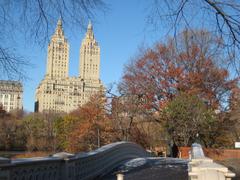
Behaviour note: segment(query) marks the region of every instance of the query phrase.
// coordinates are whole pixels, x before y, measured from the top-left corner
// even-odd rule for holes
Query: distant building
[[[23,90],[22,85],[20,82],[16,81],[10,81],[0,80],[0,106],[2,106],[5,111],[9,112],[13,110],[21,110],[23,109],[22,96]]]
[[[51,111],[58,112],[69,112],[75,109],[89,101],[90,96],[104,89],[103,85],[100,79],[100,48],[94,36],[92,24],[89,23],[85,37],[82,42],[80,50],[80,58],[79,77],[69,77],[68,73],[69,69],[69,45],[67,40],[64,36],[61,19],[59,20],[54,34],[51,39],[51,41],[48,46],[47,67],[46,74],[44,78],[40,83],[36,91],[35,112]]]

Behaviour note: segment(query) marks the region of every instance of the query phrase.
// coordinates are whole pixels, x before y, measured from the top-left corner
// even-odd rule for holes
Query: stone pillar
[[[122,173],[118,173],[117,176],[117,180],[124,180],[124,175]]]
[[[232,172],[228,170],[228,168],[222,165],[215,163],[212,159],[205,157],[201,145],[199,144],[194,143],[192,146],[191,156],[189,164],[189,173],[188,171],[189,179],[192,180],[231,180],[232,177],[235,177],[235,173]]]

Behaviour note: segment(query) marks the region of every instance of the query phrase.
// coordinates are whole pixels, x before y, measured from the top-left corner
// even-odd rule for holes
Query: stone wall
[[[87,153],[70,154],[68,153],[59,153],[55,154],[50,157],[29,158],[21,159],[11,160],[4,158],[0,159],[0,180],[34,180],[75,180],[79,179],[83,180],[88,179],[93,179],[105,174],[109,172],[122,163],[127,160],[134,158],[141,157],[146,157],[150,155],[142,148],[138,145],[133,143],[127,142],[119,142],[104,146],[94,151]]]
[[[189,166],[189,170],[188,174],[189,176],[189,180],[231,180],[231,178],[235,177],[235,173],[232,172],[226,167],[217,163],[213,162],[213,160],[205,156],[202,148],[200,144],[194,143],[192,146],[190,156],[190,161],[188,165]]]

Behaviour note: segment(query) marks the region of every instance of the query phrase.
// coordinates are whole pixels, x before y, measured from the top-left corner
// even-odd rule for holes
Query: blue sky
[[[101,51],[101,79],[106,86],[112,83],[117,83],[121,78],[123,71],[124,64],[126,64],[130,58],[134,56],[137,52],[138,47],[143,44],[146,46],[150,46],[163,37],[164,33],[160,29],[157,31],[152,31],[146,22],[147,11],[146,13],[147,2],[135,0],[128,1],[124,0],[125,1],[111,1],[109,11],[104,15],[98,16],[93,23],[93,25],[95,36],[100,45]],[[40,82],[43,78],[46,70],[47,44],[42,47],[23,39],[18,39],[22,42],[19,46],[20,52],[29,59],[33,66],[32,68],[27,69],[27,74],[31,79],[23,82],[24,88],[24,109],[28,111],[33,111],[34,109],[35,90]],[[80,45],[85,33],[84,29],[77,29],[72,30],[63,24],[65,35],[69,42],[70,46],[70,57],[69,76],[77,76],[79,68],[79,51]],[[54,32],[54,28],[52,32]]]
[[[146,47],[152,46],[158,41],[163,41],[167,39],[167,35],[174,35],[174,28],[170,29],[175,19],[167,19],[164,21],[155,15],[158,29],[154,30],[154,24],[147,24],[147,17],[151,14],[156,14],[156,11],[151,11],[151,7],[153,0],[149,1],[143,0],[120,0],[105,0],[109,6],[109,10],[105,13],[98,13],[94,20],[92,21],[95,37],[99,43],[101,50],[101,79],[107,88],[111,84],[119,82],[123,73],[124,65],[128,63],[128,61],[138,53],[138,48],[143,46]],[[4,35],[6,41],[1,42],[12,50],[16,49],[22,56],[29,60],[33,67],[28,67],[26,70],[26,75],[30,79],[23,81],[24,93],[23,101],[24,105],[24,110],[30,112],[34,110],[35,91],[38,85],[44,77],[46,71],[47,51],[47,43],[39,45],[35,43],[33,39],[27,38],[28,34],[21,29],[22,24],[20,19],[16,18],[18,14],[17,7],[14,7],[10,13],[18,23],[19,26],[10,27]],[[86,32],[86,28],[78,27],[73,25],[70,28],[69,23],[64,22],[63,25],[65,36],[68,40],[70,47],[70,55],[69,76],[78,76],[79,64],[79,51],[81,42]],[[204,11],[205,4],[203,3],[201,7],[196,4],[189,3],[189,7],[184,11],[189,23],[190,23],[193,28],[201,29],[199,28],[207,29],[211,32],[215,32],[215,25],[214,27],[215,17],[214,12]],[[177,27],[178,32],[186,27],[185,21],[180,21]],[[161,1],[157,1],[162,4],[160,11],[161,14],[166,14],[168,10]],[[57,22],[57,18],[51,28],[51,35],[54,33]],[[193,11],[193,8],[200,8],[200,11]],[[174,6],[178,6],[177,0],[176,0]],[[38,27],[32,23],[33,28]],[[53,13],[53,17],[58,15]],[[17,37],[12,39],[10,36]],[[1,73],[0,76],[2,80]]]

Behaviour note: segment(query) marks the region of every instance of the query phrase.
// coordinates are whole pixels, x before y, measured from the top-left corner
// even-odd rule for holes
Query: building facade
[[[16,81],[7,81],[1,80],[0,83],[0,107],[1,105],[3,109],[8,112],[15,110],[21,110],[23,109],[22,96],[23,90],[22,85],[20,82]]]
[[[92,24],[89,23],[85,37],[82,42],[80,49],[80,62],[79,73],[78,77],[69,77],[68,73],[69,67],[69,45],[67,40],[64,36],[61,19],[59,20],[54,34],[52,37],[48,47],[47,65],[47,69],[46,74],[44,78],[40,83],[36,91],[35,112],[51,111],[56,112],[70,112],[89,101],[90,97],[100,91],[103,91],[104,89],[103,85],[100,79],[100,48],[94,36]]]

